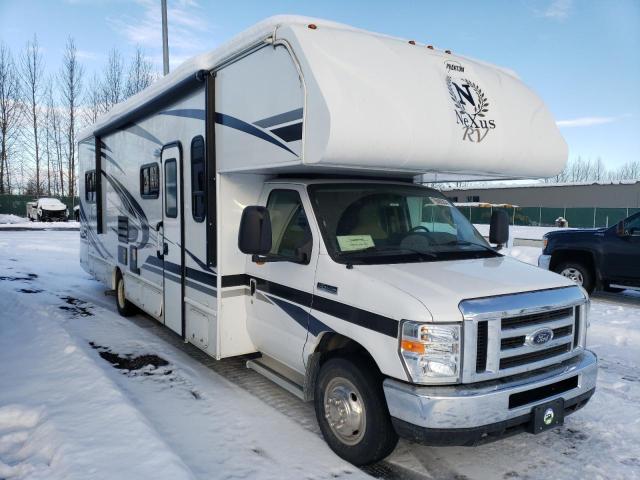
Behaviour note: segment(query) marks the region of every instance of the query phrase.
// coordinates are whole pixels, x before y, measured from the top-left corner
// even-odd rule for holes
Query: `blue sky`
[[[270,15],[285,13],[315,16],[418,41],[511,68],[546,101],[559,123],[570,148],[570,157],[602,158],[610,168],[640,157],[640,0],[567,0],[419,1],[335,0],[327,1],[281,0],[243,1],[169,0],[169,31],[172,68],[188,57],[216,46],[245,28]],[[160,0],[60,0],[0,0],[0,39],[17,52],[33,34],[37,32],[49,71],[57,71],[67,35],[74,37],[89,80],[93,71],[101,69],[109,50],[115,46],[127,56],[139,44],[161,71],[160,24]]]

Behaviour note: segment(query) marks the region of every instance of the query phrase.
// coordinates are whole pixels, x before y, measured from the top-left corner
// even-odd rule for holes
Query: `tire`
[[[136,313],[136,307],[130,302],[125,298],[125,288],[124,280],[121,273],[118,271],[116,279],[116,303],[119,314],[124,317],[128,317]]]
[[[573,280],[579,285],[581,285],[590,295],[593,291],[595,286],[593,272],[582,263],[575,261],[561,262],[554,270],[557,273]]]
[[[335,356],[321,366],[315,388],[314,403],[317,420],[324,438],[331,449],[342,458],[357,466],[366,465],[382,460],[393,451],[398,441],[398,437],[391,422],[382,386],[382,377],[369,359],[357,357],[350,359]],[[341,426],[337,426],[341,421],[345,423]]]

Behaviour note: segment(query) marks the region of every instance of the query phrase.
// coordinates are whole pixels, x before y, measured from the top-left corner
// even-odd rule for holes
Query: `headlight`
[[[402,333],[400,343],[400,355],[413,382],[418,383],[454,383],[459,380],[460,374],[461,333],[459,324],[452,325],[432,324],[410,321],[404,321],[402,325]]]

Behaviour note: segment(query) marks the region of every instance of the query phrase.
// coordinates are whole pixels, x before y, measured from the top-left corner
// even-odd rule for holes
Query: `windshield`
[[[394,263],[499,256],[486,242],[467,219],[440,193],[431,189],[412,185],[376,184],[316,184],[309,187],[310,197],[329,253],[335,260],[345,263]]]

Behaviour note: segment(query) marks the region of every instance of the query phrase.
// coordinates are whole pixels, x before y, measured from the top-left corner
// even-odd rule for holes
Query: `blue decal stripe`
[[[306,310],[295,304],[285,301],[273,296],[264,294],[266,297],[277,305],[294,320],[305,329],[308,329],[309,333],[317,337],[319,333],[324,332],[333,331],[332,329],[313,316]]]
[[[254,122],[254,124],[260,127],[266,128],[285,123],[293,121],[302,119],[303,115],[303,108],[299,108],[293,110],[269,117]]]

